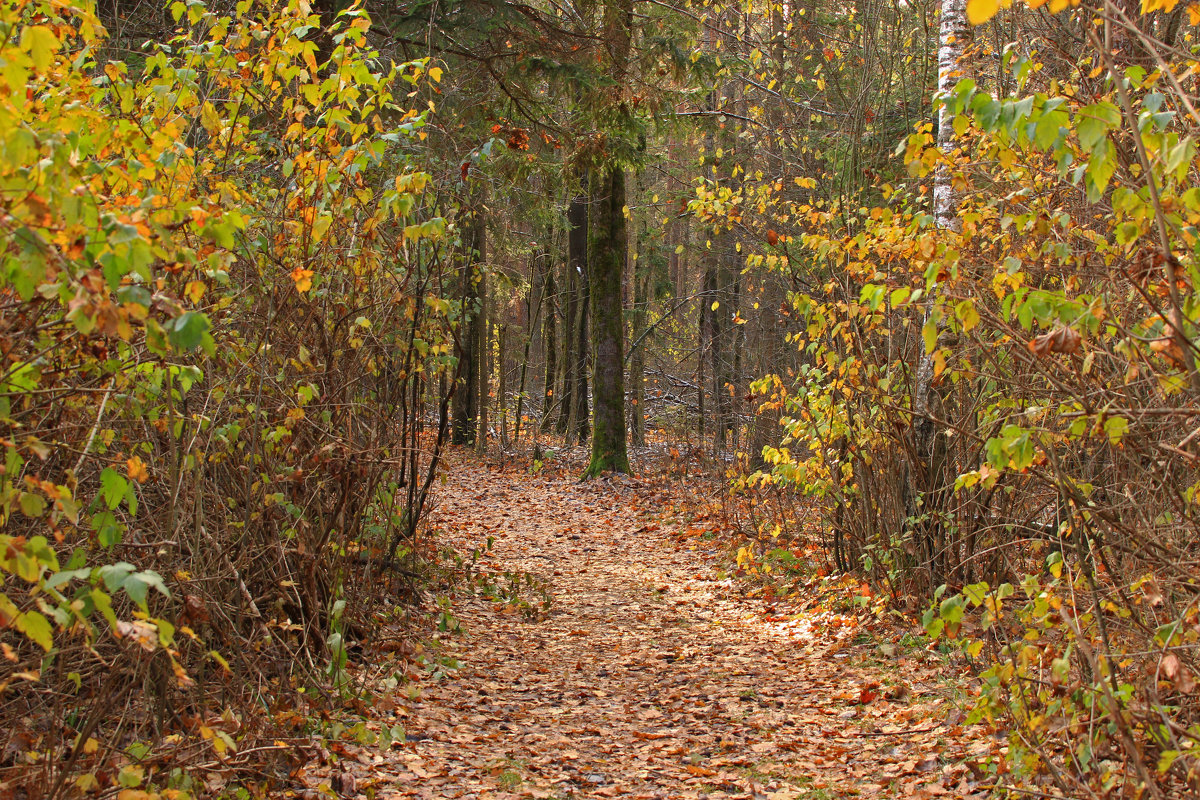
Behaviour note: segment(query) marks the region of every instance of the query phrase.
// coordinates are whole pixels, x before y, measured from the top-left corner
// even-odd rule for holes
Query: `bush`
[[[262,728],[252,711],[305,683],[323,683],[344,664],[346,638],[363,636],[371,612],[400,589],[445,430],[444,377],[454,372],[449,336],[462,310],[447,298],[446,267],[454,236],[415,157],[441,70],[422,59],[384,69],[368,41],[369,19],[359,11],[344,11],[323,39],[307,4],[243,2],[225,16],[194,0],[169,8],[179,30],[166,44],[146,45],[136,64],[109,60],[105,30],[90,10],[53,3],[8,0],[0,5],[0,227],[4,232],[0,294],[5,310],[0,338],[0,423],[5,462],[0,481],[0,663],[2,780],[44,787],[187,789],[174,767],[211,750],[224,763]]]

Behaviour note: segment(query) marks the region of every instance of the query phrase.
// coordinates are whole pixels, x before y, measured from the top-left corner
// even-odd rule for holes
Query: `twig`
[[[109,380],[109,386],[105,389],[103,397],[98,410],[96,418],[79,458],[76,463],[72,471],[77,475],[89,451],[99,427],[106,405],[111,394],[115,378],[115,376]]]

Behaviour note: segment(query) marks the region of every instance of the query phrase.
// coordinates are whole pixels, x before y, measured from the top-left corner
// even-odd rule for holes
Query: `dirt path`
[[[461,596],[453,610],[465,632],[446,639],[431,660],[452,667],[399,697],[395,712],[407,729],[408,741],[371,765],[354,766],[377,797],[459,798],[555,797],[706,798],[965,797],[975,783],[972,773],[954,761],[964,755],[934,666],[922,653],[874,641],[850,618],[828,611],[771,611],[717,574],[710,556],[671,537],[672,522],[660,518],[673,504],[670,490],[634,480],[598,481],[581,485],[567,478],[489,471],[475,465],[454,471],[433,520],[465,552],[494,536],[494,548],[483,564],[493,571],[528,572],[553,585],[553,610],[542,620],[528,620],[514,605]],[[539,595],[526,588],[522,596],[536,603]]]

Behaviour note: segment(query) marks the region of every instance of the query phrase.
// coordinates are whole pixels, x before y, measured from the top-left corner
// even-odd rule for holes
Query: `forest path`
[[[920,651],[875,641],[849,616],[828,610],[772,607],[719,576],[707,543],[697,536],[682,544],[669,515],[684,486],[617,477],[580,484],[572,477],[501,471],[472,463],[453,468],[431,521],[462,553],[495,541],[479,569],[494,573],[528,573],[553,585],[553,609],[542,618],[529,619],[517,606],[460,593],[453,609],[464,630],[430,653],[431,661],[453,667],[420,682],[420,691],[396,696],[408,741],[361,773],[360,786],[374,786],[377,797],[460,798],[795,798],[968,796],[977,781],[960,762],[967,748],[961,728],[954,728],[939,665]],[[525,587],[520,596],[537,605],[538,594]]]

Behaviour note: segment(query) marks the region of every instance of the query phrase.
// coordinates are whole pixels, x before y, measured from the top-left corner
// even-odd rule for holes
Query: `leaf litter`
[[[321,785],[345,796],[385,798],[746,798],[765,799],[986,797],[994,781],[979,765],[1003,750],[1001,738],[984,725],[967,726],[952,697],[970,693],[966,669],[950,669],[945,657],[910,644],[894,623],[862,618],[836,604],[755,600],[742,582],[723,577],[721,546],[688,545],[678,532],[686,526],[669,515],[687,492],[682,484],[615,476],[582,484],[569,475],[538,474],[471,463],[450,470],[430,523],[443,544],[483,553],[480,568],[498,574],[531,576],[554,595],[548,611],[527,613],[492,596],[458,592],[451,609],[456,631],[432,642],[439,669],[421,671],[419,683],[398,689],[367,713],[378,728],[401,721],[405,734],[383,750],[350,744],[338,748],[343,758]]]

